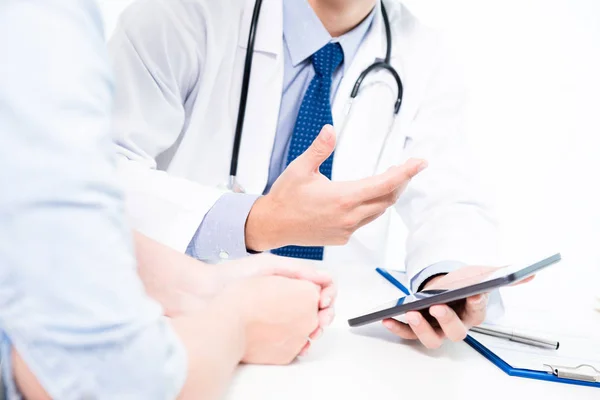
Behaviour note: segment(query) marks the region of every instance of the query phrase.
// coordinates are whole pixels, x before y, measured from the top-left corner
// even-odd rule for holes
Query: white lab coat
[[[115,126],[120,155],[119,168],[127,190],[128,210],[133,226],[149,236],[184,252],[205,215],[221,195],[228,176],[253,0],[145,0],[126,11],[110,44],[117,80]],[[379,165],[377,159],[392,118],[397,89],[392,77],[386,72],[371,73],[364,83],[335,154],[332,179],[339,181],[360,179],[411,157],[420,157],[429,160],[429,168],[413,180],[395,207],[408,228],[406,265],[410,275],[433,263],[445,260],[457,260],[469,263],[493,263],[496,259],[496,228],[472,172],[476,167],[469,161],[462,130],[464,95],[459,74],[447,57],[439,36],[421,24],[396,0],[385,0],[393,35],[392,63],[401,75],[404,85],[404,101]],[[253,67],[239,163],[238,180],[248,193],[261,194],[265,186],[278,119],[283,77],[282,0],[264,0],[256,41]],[[379,219],[355,232],[346,246],[325,248],[325,261],[382,265],[392,209]],[[377,58],[384,58],[386,44],[382,16],[377,14],[371,29],[341,83],[332,106],[334,125],[339,128],[353,84],[361,72]]]

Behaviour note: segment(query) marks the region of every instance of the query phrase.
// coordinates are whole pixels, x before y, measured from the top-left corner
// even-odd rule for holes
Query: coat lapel
[[[264,0],[260,14],[256,38],[246,111],[240,150],[238,169],[238,181],[248,193],[261,194],[267,182],[272,149],[276,131],[282,92],[284,65],[282,52],[283,48],[283,20],[281,0]],[[242,64],[237,69],[243,73],[243,69],[251,21],[255,2],[253,0],[247,2],[242,19],[241,32],[238,44],[238,53],[237,62]]]

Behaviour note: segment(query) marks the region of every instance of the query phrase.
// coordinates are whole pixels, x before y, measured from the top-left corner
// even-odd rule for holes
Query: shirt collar
[[[288,49],[293,66],[296,67],[329,42],[340,42],[344,55],[344,68],[350,65],[370,27],[374,18],[375,13],[379,11],[379,3],[363,21],[351,31],[337,38],[332,38],[310,5],[307,0],[283,0],[283,29],[284,41]]]

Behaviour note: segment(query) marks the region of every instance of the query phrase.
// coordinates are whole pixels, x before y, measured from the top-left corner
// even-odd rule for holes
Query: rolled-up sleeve
[[[125,223],[123,192],[116,184],[114,148],[110,136],[110,120],[112,105],[112,79],[107,60],[100,16],[94,1],[34,0],[7,0],[0,7],[0,135],[2,142],[0,150],[0,324],[2,378],[9,400],[20,398],[13,379],[11,352],[16,351],[50,396],[57,399],[174,399],[181,390],[187,374],[187,356],[184,348],[158,304],[147,296],[137,273],[130,228]]]

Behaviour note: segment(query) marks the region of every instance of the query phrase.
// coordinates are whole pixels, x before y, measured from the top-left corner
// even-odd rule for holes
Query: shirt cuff
[[[411,279],[410,283],[412,292],[415,293],[426,280],[436,275],[446,274],[454,271],[462,267],[466,266],[466,264],[461,262],[448,260],[449,261],[441,261],[423,269]],[[495,321],[504,315],[505,309],[499,290],[494,290],[489,294],[488,304],[485,322],[488,323]]]
[[[425,268],[418,273],[412,278],[410,282],[411,290],[413,293],[417,292],[422,284],[427,280],[432,277],[436,275],[447,274],[456,270],[462,267],[466,266],[466,264],[458,261],[449,260],[445,261],[442,261],[431,265]]]
[[[187,255],[206,262],[216,262],[227,259],[240,258],[248,255],[245,239],[245,228],[247,217],[256,200],[261,196],[236,193],[224,193],[208,212],[201,223],[186,251]]]

